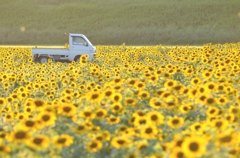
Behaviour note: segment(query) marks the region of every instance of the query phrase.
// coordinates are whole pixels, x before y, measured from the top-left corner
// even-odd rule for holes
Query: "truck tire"
[[[80,55],[79,55],[75,57],[74,60],[75,62],[79,63],[80,61]]]
[[[39,59],[38,59],[40,63],[47,63],[48,61],[48,57],[46,57],[42,56],[44,57],[39,57]]]

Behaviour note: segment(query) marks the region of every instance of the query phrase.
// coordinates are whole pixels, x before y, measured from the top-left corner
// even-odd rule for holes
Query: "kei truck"
[[[48,62],[49,57],[50,58],[55,61],[73,61],[79,62],[80,60],[80,56],[83,55],[87,55],[88,57],[88,61],[90,61],[94,60],[96,52],[96,49],[91,43],[85,35],[81,34],[76,34],[70,33],[69,36],[69,44],[67,47],[63,48],[32,48],[32,53],[33,61],[37,62],[44,63]]]

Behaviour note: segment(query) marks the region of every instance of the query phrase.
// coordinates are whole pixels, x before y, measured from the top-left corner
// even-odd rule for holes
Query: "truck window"
[[[74,36],[73,35],[72,40],[73,45],[85,45],[86,41],[81,37]]]

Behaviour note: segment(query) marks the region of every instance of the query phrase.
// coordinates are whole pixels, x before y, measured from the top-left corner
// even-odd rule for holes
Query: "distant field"
[[[0,44],[35,45],[62,45],[68,41],[68,33],[82,33],[86,35],[94,45],[119,45],[125,42],[128,45],[155,45],[159,44],[168,45],[200,45],[211,42],[214,43],[222,43],[239,42],[240,30],[240,0],[202,0],[200,1],[186,0],[103,0],[99,1],[95,0],[37,0],[22,0],[12,1],[0,0]]]

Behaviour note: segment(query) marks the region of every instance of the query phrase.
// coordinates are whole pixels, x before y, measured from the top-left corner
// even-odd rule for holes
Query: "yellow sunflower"
[[[29,141],[30,136],[31,135],[27,132],[23,130],[16,130],[18,131],[11,132],[7,137],[7,138],[10,142],[23,143],[27,141],[28,139]]]
[[[90,142],[87,144],[87,150],[91,152],[96,152],[102,149],[102,142],[97,140],[94,140]]]
[[[113,137],[111,141],[111,146],[117,149],[124,148],[126,148],[129,144],[130,146],[131,141],[126,137]]]
[[[121,103],[119,102],[115,102],[117,103],[113,103],[111,106],[111,111],[114,113],[118,113],[122,111],[123,107]]]
[[[164,114],[163,116],[160,112],[156,111],[152,111],[148,113],[147,114],[147,122],[148,122],[154,125],[160,125],[164,123],[164,117],[165,119]]]
[[[39,113],[37,117],[38,121],[40,121],[40,123],[42,127],[46,126],[50,126],[54,125],[57,118],[56,117],[54,113],[45,111],[40,113]]]
[[[117,92],[111,95],[111,100],[114,102],[120,102],[122,99],[122,94]]]
[[[173,116],[175,117],[170,118],[168,121],[168,125],[172,128],[178,128],[182,127],[182,126],[184,123],[184,119],[181,117]]]
[[[95,113],[93,113],[93,111],[89,109],[85,108],[84,110],[80,111],[79,116],[82,118],[90,119],[94,119],[95,117]]]
[[[206,140],[205,140],[202,138],[198,136],[189,136],[191,137],[186,137],[183,142],[182,145],[182,150],[185,156],[186,154],[186,157],[194,157],[203,156],[201,155],[205,154],[206,150],[206,146],[207,144]]]
[[[144,125],[141,129],[141,131],[140,135],[142,138],[149,139],[156,139],[156,137],[158,133],[157,127],[153,125],[152,126],[148,125],[145,126]]]
[[[41,150],[47,148],[49,146],[50,140],[47,136],[42,135],[39,135],[35,136],[29,140],[27,141],[27,145],[34,149]]]
[[[106,116],[107,114],[107,110],[102,108],[98,108],[95,112],[95,119],[99,120],[103,120]]]
[[[54,137],[52,141],[53,145],[59,148],[60,148],[67,146],[71,146],[69,145],[73,144],[74,140],[74,137],[71,136],[66,134],[62,134],[62,135]]]
[[[66,116],[72,116],[76,114],[77,107],[76,107],[72,104],[63,104],[59,106],[58,109],[58,114],[60,114]]]

